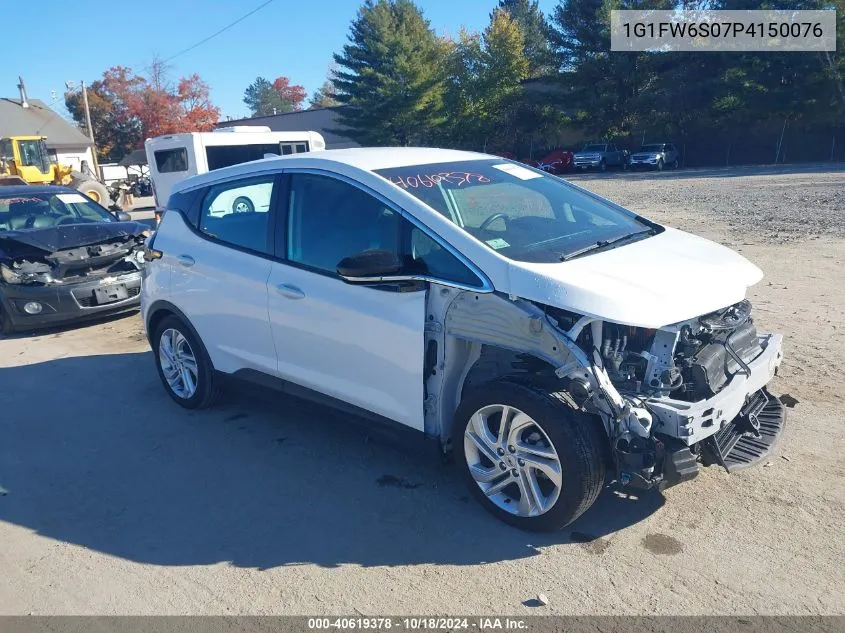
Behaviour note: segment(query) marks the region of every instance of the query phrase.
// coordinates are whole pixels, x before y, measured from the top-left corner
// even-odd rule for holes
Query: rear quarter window
[[[156,168],[159,173],[166,173],[183,172],[188,170],[188,156],[186,148],[176,148],[172,149],[160,150],[154,152]]]

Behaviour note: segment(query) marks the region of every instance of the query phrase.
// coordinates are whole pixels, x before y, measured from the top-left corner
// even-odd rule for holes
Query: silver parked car
[[[679,153],[673,144],[669,143],[653,143],[641,146],[637,152],[630,156],[629,164],[631,168],[636,168],[641,167],[654,169],[661,172],[666,166],[676,170],[679,166]]]
[[[588,144],[580,151],[575,153],[573,157],[574,166],[579,169],[587,169],[594,168],[604,172],[609,167],[614,167],[627,168],[628,160],[628,152],[619,148],[613,143]]]

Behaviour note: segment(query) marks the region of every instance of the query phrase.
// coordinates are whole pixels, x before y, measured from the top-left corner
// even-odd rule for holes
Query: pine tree
[[[547,75],[555,72],[555,59],[549,43],[550,27],[536,0],[499,0],[499,9],[505,9],[518,24],[525,38],[524,51],[529,63],[529,74],[532,78]]]
[[[364,145],[402,145],[421,144],[433,137],[437,127],[443,121],[443,64],[445,53],[444,43],[438,39],[420,10],[411,0],[366,0],[351,26],[347,45],[334,58],[339,67],[334,80],[338,101],[349,106],[342,111],[340,122],[348,129],[343,133]]]

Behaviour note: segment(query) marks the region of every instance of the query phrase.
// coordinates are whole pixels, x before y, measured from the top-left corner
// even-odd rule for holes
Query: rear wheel
[[[107,188],[101,183],[95,180],[82,180],[73,183],[73,187],[104,207],[109,208],[111,201]]]
[[[181,406],[190,409],[197,409],[209,407],[215,402],[219,394],[212,363],[203,345],[186,324],[175,316],[167,316],[156,326],[152,341],[157,370],[164,386],[171,398]]]
[[[255,210],[254,205],[250,199],[250,198],[243,196],[238,196],[234,201],[232,205],[232,212],[236,213],[247,212],[252,212]]]
[[[490,512],[502,520],[520,528],[535,531],[555,531],[571,523],[591,506],[600,493],[604,480],[604,466],[601,449],[602,439],[597,432],[594,419],[571,409],[559,394],[549,393],[536,387],[498,379],[474,388],[463,399],[456,413],[453,434],[453,448],[461,475],[475,498]]]

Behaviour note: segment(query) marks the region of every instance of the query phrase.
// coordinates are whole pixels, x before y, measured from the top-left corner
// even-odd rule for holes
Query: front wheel
[[[461,475],[475,498],[490,512],[502,520],[522,529],[534,531],[556,531],[571,523],[591,506],[601,492],[605,471],[601,448],[602,440],[594,418],[572,410],[559,395],[504,379],[478,386],[464,396],[456,413],[453,434],[453,448]]]
[[[662,159],[658,159],[656,166],[656,170],[660,172],[662,172],[664,168],[664,163]]]
[[[672,169],[675,170],[679,169],[679,161],[677,158],[673,161],[672,165]]]
[[[101,183],[92,179],[78,181],[73,184],[74,188],[87,196],[102,206],[108,208],[110,204],[110,196],[107,188]]]
[[[607,166],[605,160],[602,160],[599,165],[599,171],[601,172],[605,172],[607,168]]]

